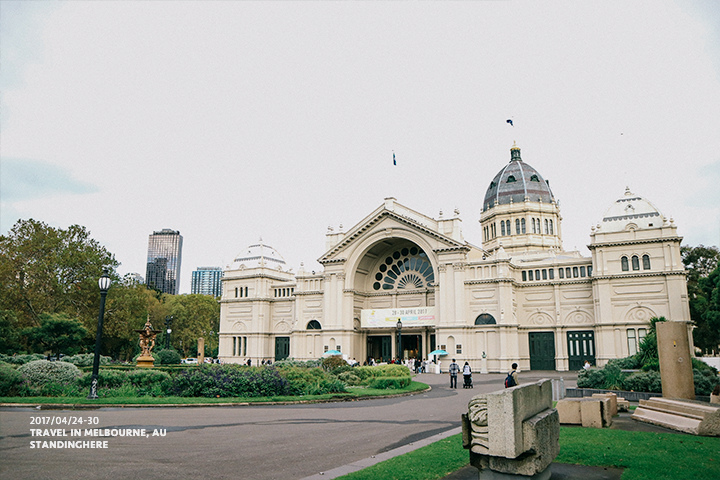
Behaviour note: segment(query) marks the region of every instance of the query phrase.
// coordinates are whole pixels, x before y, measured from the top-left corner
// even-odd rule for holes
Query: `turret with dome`
[[[511,149],[510,162],[504,166],[492,180],[486,191],[480,220],[483,234],[483,248],[492,253],[501,247],[509,254],[550,249],[560,249],[562,245],[559,206],[550,188],[549,183],[531,166],[522,160],[520,148],[515,143]]]
[[[247,248],[236,256],[231,267],[233,270],[249,268],[269,268],[277,270],[281,270],[285,267],[286,263],[282,256],[272,247],[264,243],[261,238],[259,243],[248,246]]]

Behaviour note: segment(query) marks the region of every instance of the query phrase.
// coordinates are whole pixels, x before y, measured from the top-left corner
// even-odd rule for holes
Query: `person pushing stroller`
[[[463,377],[464,381],[463,388],[473,388],[472,381],[472,372],[468,362],[465,362],[464,366],[463,367]]]

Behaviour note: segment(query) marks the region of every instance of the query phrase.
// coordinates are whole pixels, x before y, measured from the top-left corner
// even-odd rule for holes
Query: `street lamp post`
[[[398,357],[402,363],[403,358],[402,345],[402,339],[401,335],[402,323],[399,319],[396,325],[398,333]]]
[[[101,297],[98,321],[98,325],[96,335],[96,340],[92,375],[91,380],[90,393],[87,399],[98,399],[97,390],[98,377],[99,369],[101,344],[103,324],[105,304],[106,297],[112,281],[108,274],[108,270],[103,270],[103,273],[98,282]]]
[[[173,320],[173,316],[166,316],[165,320],[166,332],[167,333],[166,338],[166,344],[165,348],[168,349],[170,348],[170,335],[172,331],[171,326]]]

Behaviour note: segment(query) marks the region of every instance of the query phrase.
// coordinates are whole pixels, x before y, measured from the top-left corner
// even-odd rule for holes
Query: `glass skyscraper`
[[[211,295],[215,297],[221,297],[221,280],[223,273],[221,267],[198,267],[192,274],[191,294],[198,294]]]
[[[179,231],[175,231],[168,229],[163,230],[154,232],[149,237],[147,261],[146,284],[149,288],[153,288],[165,293],[174,294],[178,294],[179,290],[182,248],[183,239]]]

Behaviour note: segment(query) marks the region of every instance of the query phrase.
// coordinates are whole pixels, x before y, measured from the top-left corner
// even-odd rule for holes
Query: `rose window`
[[[421,249],[417,247],[406,247],[397,250],[387,257],[384,262],[377,267],[375,275],[375,281],[372,288],[377,291],[381,290],[406,289],[417,289],[431,287],[434,280],[434,272],[425,252]]]

